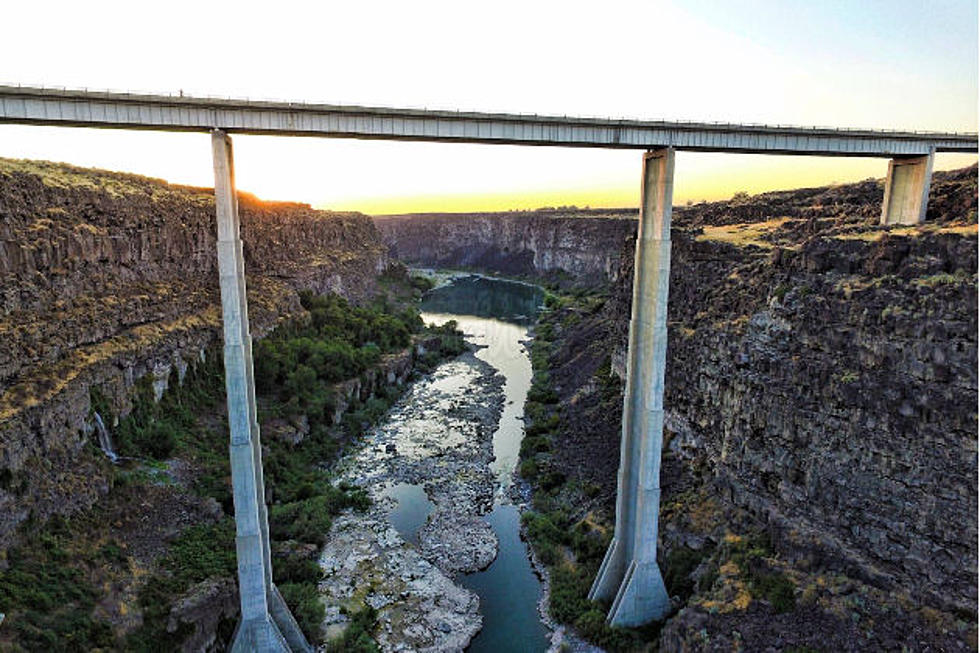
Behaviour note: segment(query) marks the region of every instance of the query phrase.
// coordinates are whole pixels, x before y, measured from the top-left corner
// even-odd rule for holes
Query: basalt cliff
[[[977,587],[977,168],[935,174],[926,224],[918,227],[879,227],[882,180],[756,195],[675,208],[673,221],[660,560],[676,608],[661,630],[641,636],[668,651],[976,650]],[[585,537],[547,536],[542,556],[560,561],[551,613],[574,615],[566,578],[581,563],[575,543],[609,532],[613,524],[626,346],[631,304],[635,216],[621,212],[600,218],[581,212],[374,218],[393,254],[414,265],[470,268],[540,279],[558,292],[591,277],[594,294],[582,297],[582,289],[553,303],[538,329],[549,341],[545,370],[557,398],[557,423],[531,424],[532,442],[522,452],[536,494],[530,538],[553,527]],[[593,624],[600,614],[587,611],[570,626],[602,635],[598,643],[615,648],[616,639]]]
[[[68,515],[95,503],[108,489],[107,467],[93,442],[90,398],[94,389],[106,398],[117,419],[129,412],[133,384],[150,374],[158,399],[174,370],[181,379],[189,363],[198,360],[209,346],[220,341],[220,306],[217,283],[214,205],[211,190],[176,186],[149,178],[40,162],[0,160],[0,551],[7,546],[17,526],[30,517],[42,522],[52,514]],[[317,211],[303,204],[265,202],[241,193],[240,204],[252,331],[259,336],[301,310],[298,291],[331,292],[356,300],[370,293],[389,260],[371,220],[362,214]]]
[[[619,259],[622,241],[632,230],[631,222],[623,219],[624,215],[632,216],[633,211],[574,209],[545,210],[496,213],[419,214],[375,216],[374,221],[393,257],[415,267],[467,269],[552,281],[565,285],[599,286],[617,279],[620,272]]]
[[[661,650],[958,650],[976,646],[977,558],[977,168],[934,175],[927,223],[913,228],[879,226],[881,181],[767,194],[677,209],[674,213],[665,398],[666,417],[660,559],[679,611],[666,622],[660,637]],[[578,506],[579,515],[598,514],[611,521],[618,458],[620,393],[610,392],[604,373],[625,378],[625,352],[630,314],[633,242],[626,241],[611,294],[599,310],[561,309],[551,319],[558,333],[550,360],[552,377],[563,406],[553,451],[543,462],[601,495]]]

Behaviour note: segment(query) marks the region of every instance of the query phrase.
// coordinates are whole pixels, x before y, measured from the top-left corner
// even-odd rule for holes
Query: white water
[[[99,413],[93,412],[95,423],[95,429],[97,433],[100,448],[103,452],[113,463],[117,463],[119,459],[118,455],[114,450],[110,435]]]

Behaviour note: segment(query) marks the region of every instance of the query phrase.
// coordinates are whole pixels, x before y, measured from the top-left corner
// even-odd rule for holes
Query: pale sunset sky
[[[977,0],[734,0],[545,2],[498,0],[490,2],[170,2],[151,5],[135,2],[35,2],[6,3],[0,45],[0,83],[78,87],[334,103],[528,113],[948,131],[977,131],[978,59]],[[546,205],[637,206],[641,153],[636,151],[247,136],[235,136],[237,186],[263,198],[303,201],[318,207],[374,213],[521,209]],[[0,156],[51,160],[137,173],[200,186],[213,185],[208,135],[1,125]],[[884,177],[886,160],[693,153],[677,154],[674,202],[727,198],[732,194]],[[937,155],[937,170],[975,163],[976,155]]]

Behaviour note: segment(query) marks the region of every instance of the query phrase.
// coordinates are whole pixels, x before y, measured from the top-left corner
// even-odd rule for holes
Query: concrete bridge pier
[[[643,161],[642,196],[636,247],[626,386],[624,401],[615,533],[589,594],[589,599],[612,601],[607,621],[613,626],[638,626],[666,615],[670,608],[670,603],[657,562],[657,543],[660,494],[660,467],[663,436],[663,400],[667,337],[666,321],[671,248],[670,228],[675,149],[666,148],[645,153]]]
[[[223,317],[224,359],[230,438],[230,455],[236,523],[236,540],[241,616],[234,638],[232,651],[291,652],[312,650],[272,581],[267,511],[265,500],[259,427],[257,419],[251,339],[249,330],[243,253],[235,185],[231,137],[221,130],[215,129],[211,131],[215,181],[218,264]]]
[[[880,225],[915,225],[925,221],[927,205],[933,167],[934,149],[930,149],[928,154],[919,156],[898,157],[890,160],[885,185]]]

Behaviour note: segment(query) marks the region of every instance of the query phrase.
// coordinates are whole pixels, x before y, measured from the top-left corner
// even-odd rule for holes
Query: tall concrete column
[[[930,186],[933,166],[934,150],[930,150],[927,155],[896,158],[890,161],[886,179],[880,224],[885,225],[915,225],[925,221]]]
[[[230,455],[236,522],[236,539],[241,615],[232,650],[269,652],[312,651],[272,581],[267,511],[265,502],[259,427],[257,417],[251,341],[249,329],[243,253],[234,176],[232,141],[225,132],[215,129],[212,134],[218,240],[217,247],[223,322],[225,375],[230,435]]]
[[[670,228],[674,166],[674,149],[668,148],[645,153],[643,160],[642,193],[635,258],[632,309],[624,402],[615,533],[589,594],[589,599],[612,601],[607,620],[614,626],[637,626],[662,617],[669,611],[670,603],[657,562],[657,544],[660,492],[660,466],[663,435],[663,399],[667,338],[666,320],[671,249]]]

